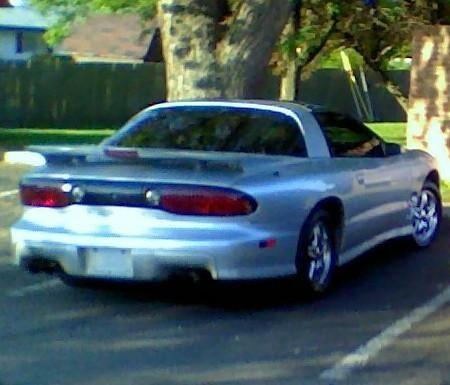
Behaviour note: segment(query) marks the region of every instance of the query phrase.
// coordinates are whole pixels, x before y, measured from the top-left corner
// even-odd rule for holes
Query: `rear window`
[[[136,120],[131,122],[129,128],[108,140],[107,144],[123,147],[173,149],[249,153],[276,155],[306,156],[306,149],[301,131],[293,118],[278,112],[246,108],[190,106],[191,107],[177,107],[152,110]]]

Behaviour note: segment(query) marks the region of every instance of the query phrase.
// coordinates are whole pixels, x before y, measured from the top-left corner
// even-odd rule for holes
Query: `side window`
[[[332,113],[317,113],[315,116],[321,127],[333,157],[383,157],[384,155],[382,140],[361,123],[349,117],[343,115]]]

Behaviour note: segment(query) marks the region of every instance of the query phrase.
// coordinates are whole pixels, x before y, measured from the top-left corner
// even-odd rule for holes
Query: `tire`
[[[417,248],[424,248],[429,246],[436,237],[440,228],[442,217],[442,204],[438,187],[433,183],[429,181],[426,181],[419,195],[415,195],[411,198],[410,205],[410,214],[413,231],[412,235],[410,237],[410,243]]]
[[[324,293],[331,287],[335,273],[337,260],[337,238],[336,240],[337,229],[333,228],[330,215],[326,210],[318,209],[311,214],[304,225],[300,235],[299,243],[296,262],[297,270],[297,274],[301,288],[308,294],[318,295]]]

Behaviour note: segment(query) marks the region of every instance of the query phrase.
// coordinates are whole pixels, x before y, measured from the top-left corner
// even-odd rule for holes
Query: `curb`
[[[0,160],[8,164],[17,164],[33,166],[41,166],[45,164],[45,158],[40,154],[35,152],[27,151],[8,151],[4,152],[0,152]]]

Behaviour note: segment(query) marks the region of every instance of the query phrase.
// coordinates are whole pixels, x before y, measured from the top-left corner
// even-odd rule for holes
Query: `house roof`
[[[60,53],[69,53],[75,56],[98,58],[142,60],[147,55],[150,43],[153,39],[157,26],[156,21],[150,21],[147,25],[143,25],[138,15],[130,14],[96,14],[82,21],[76,22],[72,29],[70,34],[56,50]]]
[[[35,10],[31,8],[25,7],[0,7],[0,29],[11,29],[18,30],[16,29],[31,30],[44,31],[48,29],[50,25],[49,20]]]

